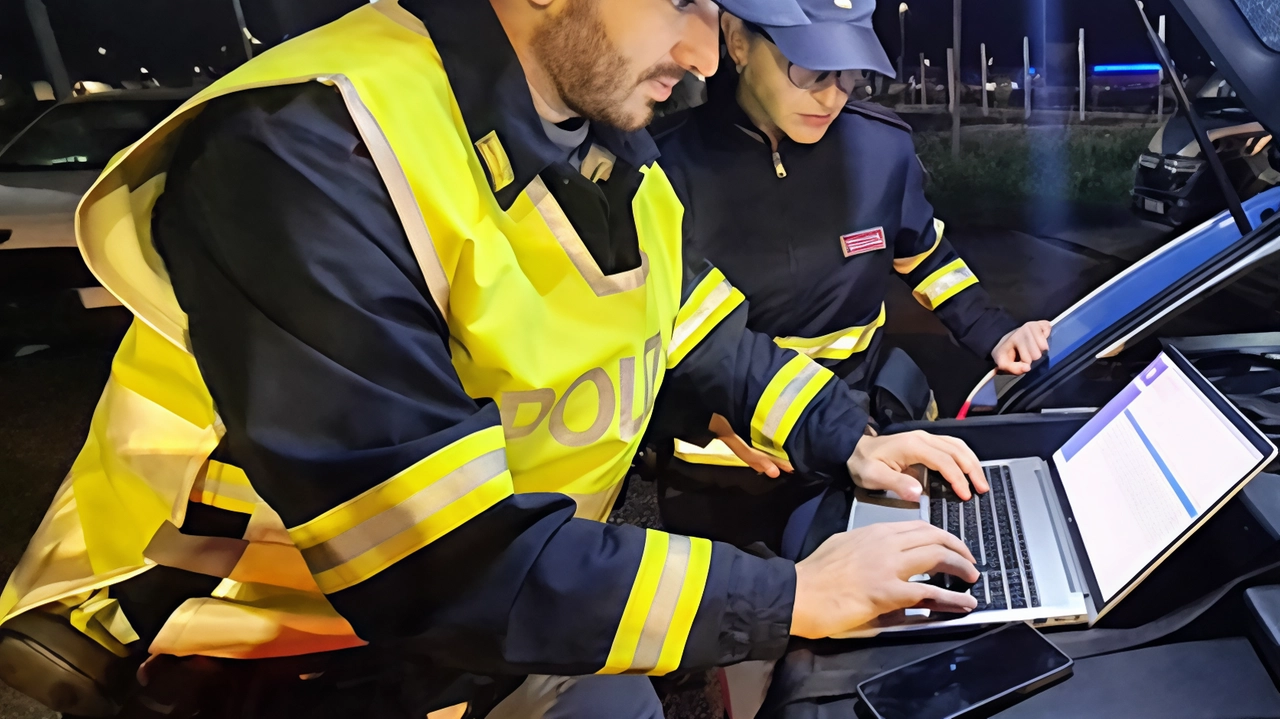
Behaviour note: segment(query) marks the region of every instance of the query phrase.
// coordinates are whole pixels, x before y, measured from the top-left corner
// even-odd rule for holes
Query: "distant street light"
[[[900,33],[900,53],[898,65],[898,79],[905,82],[905,56],[906,46],[905,23],[905,17],[909,10],[907,2],[902,2],[899,7]]]

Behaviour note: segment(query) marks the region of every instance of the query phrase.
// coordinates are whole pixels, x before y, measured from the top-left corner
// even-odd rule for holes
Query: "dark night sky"
[[[46,0],[72,79],[138,79],[141,66],[175,85],[185,81],[195,65],[231,65],[242,55],[229,0]],[[997,65],[1020,66],[1022,35],[1031,36],[1033,63],[1043,67],[1045,42],[1075,42],[1079,27],[1086,28],[1089,64],[1144,62],[1155,60],[1131,0],[965,0],[963,60],[967,68],[976,70],[979,63],[978,43],[985,42]],[[907,19],[908,67],[914,66],[919,53],[924,51],[936,67],[942,66],[951,40],[952,0],[908,0],[911,9]],[[43,73],[20,0],[0,0],[0,73],[12,78],[38,79]],[[243,0],[253,31],[260,36],[270,36],[273,18],[283,25],[320,6],[350,4],[357,0]],[[1169,14],[1169,43],[1182,69],[1193,74],[1207,67],[1196,42],[1165,0],[1146,0],[1149,15]],[[880,0],[875,22],[888,52],[897,61],[898,45],[897,0]],[[98,53],[99,46],[108,50],[105,56]]]
[[[994,57],[997,65],[1009,67],[1022,65],[1022,37],[1030,36],[1033,67],[1044,62],[1043,50],[1046,43],[1077,43],[1079,28],[1086,30],[1086,53],[1088,64],[1147,63],[1156,61],[1133,0],[965,0],[962,56],[966,67],[975,68],[980,64],[979,43],[986,43],[989,57]],[[952,0],[906,0],[911,8],[907,17],[907,67],[918,64],[918,54],[924,52],[935,66],[942,66],[952,41]],[[1197,42],[1166,0],[1145,0],[1146,10],[1153,21],[1162,13],[1168,16],[1167,41],[1183,72],[1203,72],[1207,63]],[[887,51],[896,64],[899,50],[898,1],[879,0],[875,23]]]

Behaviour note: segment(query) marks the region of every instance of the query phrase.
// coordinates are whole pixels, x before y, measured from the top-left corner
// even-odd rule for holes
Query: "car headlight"
[[[1140,157],[1138,161],[1143,168],[1154,169],[1160,166],[1161,161],[1160,157],[1149,153],[1143,153]]]

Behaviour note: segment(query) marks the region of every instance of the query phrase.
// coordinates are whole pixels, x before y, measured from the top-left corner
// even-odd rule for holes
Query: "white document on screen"
[[[1183,372],[1162,355],[1146,371],[1106,406],[1054,456],[1055,461],[1104,601],[1112,598],[1261,461],[1262,455],[1196,388]]]

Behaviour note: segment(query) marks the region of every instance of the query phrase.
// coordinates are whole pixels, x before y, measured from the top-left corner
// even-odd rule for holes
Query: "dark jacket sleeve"
[[[799,473],[818,471],[835,476],[847,476],[845,466],[870,419],[847,387],[828,369],[799,353],[778,347],[769,336],[747,329],[748,303],[740,291],[733,287],[721,272],[704,260],[688,257],[682,302],[669,351],[666,407],[686,401],[692,406],[725,416],[737,434],[761,451],[789,460]],[[685,411],[682,418],[695,420],[680,437],[699,430],[696,421],[706,427],[707,417]]]
[[[406,640],[441,666],[488,674],[630,672],[657,673],[780,656],[788,638],[795,579],[791,562],[751,557],[727,545],[575,518],[573,501],[560,494],[513,494],[497,408],[491,400],[467,396],[451,364],[446,323],[432,301],[386,191],[337,94],[320,84],[249,91],[214,101],[185,132],[153,219],[154,236],[189,320],[191,345],[227,431],[218,455],[245,471],[257,493],[280,514],[323,591],[361,637],[373,643]]]
[[[908,143],[909,162],[899,234],[893,239],[895,272],[910,286],[917,301],[935,313],[957,341],[980,357],[987,358],[1003,336],[1017,327],[1017,323],[981,286],[976,276],[944,236],[945,223],[935,218],[933,209],[924,194],[922,169]]]

